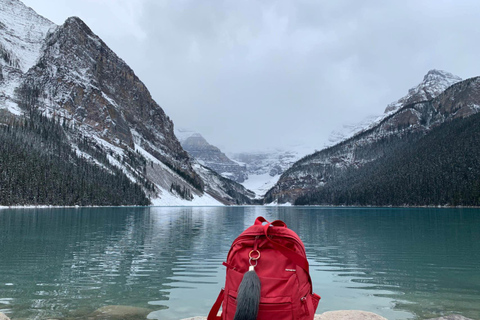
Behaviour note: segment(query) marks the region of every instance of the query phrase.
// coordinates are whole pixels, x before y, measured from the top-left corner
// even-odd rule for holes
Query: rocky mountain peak
[[[444,81],[453,82],[455,83],[462,80],[461,78],[448,72],[442,70],[432,69],[424,76],[423,83],[436,82],[440,82]]]
[[[139,200],[125,200],[145,205],[148,196],[151,203],[165,205],[183,203],[192,201],[203,204],[236,204],[251,203],[255,195],[237,183],[223,177],[190,158],[175,136],[173,123],[160,106],[152,98],[147,88],[128,65],[78,17],[69,17],[60,27],[40,16],[33,10],[17,0],[0,0],[0,123],[10,125],[12,118],[19,118],[18,123],[38,123],[31,129],[43,128],[39,141],[54,140],[53,146],[65,146],[72,155],[58,160],[59,170],[65,167],[63,162],[78,161],[74,165],[82,169],[82,179],[90,179],[81,161],[86,161],[104,174],[113,176],[125,182],[125,188],[140,196]],[[211,151],[224,156],[217,148],[211,148],[203,137],[191,137]],[[239,180],[246,170],[229,159],[230,165],[239,168]],[[51,152],[59,158],[59,152],[48,149],[44,156]],[[101,201],[107,201],[103,194],[97,194]],[[16,168],[10,172],[13,176],[19,173]],[[81,194],[85,183],[77,189]],[[59,134],[42,134],[52,131]],[[223,173],[231,170],[219,170]]]
[[[49,30],[56,26],[54,23],[39,15],[32,9],[26,6],[21,2],[17,0],[0,0],[0,66],[5,65],[17,68],[24,72],[34,65],[40,55],[43,42]]]
[[[182,143],[185,146],[183,147],[187,146],[190,148],[203,149],[207,148],[216,151],[220,152],[221,151],[217,148],[209,144],[202,135],[196,133],[185,139]]]
[[[409,89],[408,94],[395,102],[389,104],[385,110],[385,113],[392,113],[398,110],[402,107],[409,104],[425,101],[435,98],[453,84],[462,81],[462,78],[445,71],[435,69],[431,69],[424,77],[422,82],[414,88]]]

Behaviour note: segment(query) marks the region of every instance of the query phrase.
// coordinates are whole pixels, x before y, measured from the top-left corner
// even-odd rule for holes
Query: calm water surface
[[[61,318],[84,319],[96,309],[108,305],[126,305],[150,309],[149,319],[175,320],[197,315],[206,315],[224,282],[225,271],[222,265],[232,241],[260,215],[270,220],[281,219],[300,236],[306,245],[315,291],[323,297],[316,313],[341,309],[361,309],[377,313],[389,319],[421,319],[455,313],[480,320],[480,209],[390,209],[254,207],[151,208],[21,209],[0,209],[0,310],[12,318],[34,319]]]

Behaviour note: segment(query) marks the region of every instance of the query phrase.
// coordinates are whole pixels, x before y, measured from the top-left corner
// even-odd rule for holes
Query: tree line
[[[460,206],[480,206],[480,113],[464,119],[457,119],[446,123],[433,129],[423,137],[413,136],[406,136],[403,145],[382,157],[357,169],[350,168],[343,174],[325,185],[296,199],[295,204],[300,205],[323,205],[402,206],[406,205],[415,206],[441,205]]]
[[[46,117],[36,111],[30,109],[28,116],[20,118],[3,116],[0,120],[0,205],[8,206],[15,205],[57,205],[61,206],[88,205],[149,205],[149,200],[139,184],[132,183],[121,170],[109,164],[105,152],[89,144],[88,140],[78,141],[79,149],[88,153],[96,152],[95,159],[101,159],[96,162],[79,156],[71,147],[69,139],[65,133],[66,128],[58,120]]]

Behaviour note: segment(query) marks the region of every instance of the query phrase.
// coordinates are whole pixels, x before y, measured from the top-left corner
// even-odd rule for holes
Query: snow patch
[[[38,60],[40,56],[43,42],[50,29],[55,28],[55,24],[39,15],[32,9],[26,6],[21,1],[14,1],[0,0],[1,7],[0,14],[0,24],[4,27],[0,35],[0,43],[6,51],[14,53],[10,60],[17,60],[19,69],[24,73],[30,69]],[[0,63],[5,64],[2,58]]]
[[[185,200],[178,197],[163,189],[159,198],[151,199],[152,206],[224,206],[222,204],[208,194],[204,194],[201,196],[194,195],[192,200]]]

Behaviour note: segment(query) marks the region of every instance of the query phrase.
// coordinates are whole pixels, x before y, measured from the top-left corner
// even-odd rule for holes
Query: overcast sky
[[[23,0],[27,5],[57,24],[61,24],[70,16],[78,16],[122,58],[130,65],[177,127],[199,132],[211,143],[228,152],[263,149],[269,147],[288,147],[295,144],[301,144],[321,150],[333,130],[341,129],[342,125],[358,122],[369,116],[383,113],[386,105],[405,95],[409,88],[416,86],[430,69],[445,70],[464,78],[480,75],[480,1],[440,0],[425,1],[291,0],[229,0]]]

